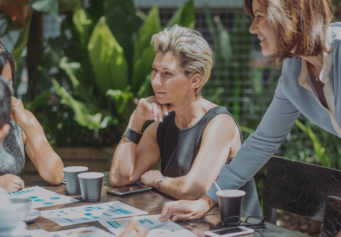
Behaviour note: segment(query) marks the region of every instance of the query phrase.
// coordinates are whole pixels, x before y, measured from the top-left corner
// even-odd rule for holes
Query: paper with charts
[[[83,223],[97,221],[102,219],[127,217],[135,215],[144,215],[149,213],[125,204],[118,201],[113,201],[115,202],[110,202],[92,205],[87,205],[68,208],[49,210],[45,211],[41,211],[41,216],[46,218],[62,226],[66,226],[71,225]]]
[[[26,188],[22,190],[17,192],[10,193],[7,195],[11,198],[27,198],[32,200],[32,208],[37,208],[56,205],[70,203],[79,202],[79,200],[63,195],[47,190],[38,186],[35,186],[30,188]]]
[[[103,230],[92,226],[91,227],[87,227],[72,229],[65,230],[53,232],[50,232],[50,234],[54,237],[100,237],[114,237],[114,235]]]
[[[194,237],[198,236],[188,230],[177,224],[171,221],[161,222],[158,219],[160,215],[151,215],[147,216],[138,216],[138,226],[144,227],[148,232],[146,237],[157,237],[161,236],[174,237],[184,236],[189,237]],[[123,231],[128,224],[131,218],[125,218],[121,219],[115,219],[99,220],[99,222],[111,232],[117,236],[119,236]]]

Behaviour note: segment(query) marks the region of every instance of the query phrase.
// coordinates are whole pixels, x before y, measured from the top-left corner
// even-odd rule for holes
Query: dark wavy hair
[[[1,41],[0,43],[0,74],[2,74],[3,69],[6,64],[8,63],[10,64],[12,77],[11,79],[12,81],[12,86],[14,87],[15,80],[16,76],[16,65],[14,60],[10,53],[7,50],[2,43]]]
[[[255,18],[252,7],[252,2],[257,1],[266,6],[268,14],[268,20],[270,25],[275,31],[279,40],[277,44],[278,52],[272,57],[278,62],[280,62],[287,58],[302,56],[316,56],[322,51],[329,52],[327,37],[327,29],[333,17],[333,6],[331,0],[244,0],[244,8],[247,14],[253,19]]]
[[[9,84],[7,80],[0,76],[0,128],[5,124],[7,124],[10,116],[11,110],[12,112],[11,99],[12,91]]]

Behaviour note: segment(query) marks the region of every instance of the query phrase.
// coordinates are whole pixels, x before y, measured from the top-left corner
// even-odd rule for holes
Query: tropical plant
[[[249,21],[244,11],[236,11],[234,18],[235,26],[230,34],[224,27],[218,16],[212,17],[208,5],[204,4],[205,21],[213,42],[214,58],[214,70],[225,73],[222,75],[217,75],[207,86],[209,89],[205,91],[206,98],[221,105],[227,106],[232,108],[231,112],[238,121],[240,116],[240,99],[242,96],[242,81],[245,80],[245,76],[250,74],[251,68],[249,62],[249,55],[251,52],[252,47],[251,36],[248,30],[249,25]],[[223,87],[214,85],[213,80],[224,81],[229,83],[229,91],[233,91],[233,99],[230,105],[225,103],[219,97],[224,95],[225,91]]]
[[[92,135],[100,141],[96,144],[113,144],[115,138],[113,134],[122,134],[130,116],[135,108],[137,99],[148,96],[153,93],[150,83],[151,67],[155,54],[150,43],[152,35],[162,30],[159,14],[158,6],[154,6],[146,16],[137,11],[132,0],[124,1],[96,0],[90,0],[88,8],[83,8],[79,1],[72,15],[67,15],[62,21],[61,36],[49,39],[43,48],[38,67],[37,81],[41,88],[36,88],[38,96],[26,106],[37,114],[42,113],[53,117],[53,110],[49,107],[54,107],[55,115],[60,121],[45,120],[46,127],[56,127],[60,130],[70,130],[70,139],[75,139],[71,133],[80,133],[89,137],[85,144],[92,140]],[[192,0],[179,7],[165,27],[177,25],[193,28],[195,24],[195,9]],[[58,140],[62,139],[56,129],[49,129],[49,135],[61,145]],[[60,99],[55,100],[48,99],[57,94]],[[43,104],[45,99],[49,101],[49,105]],[[45,82],[50,86],[42,87]],[[70,119],[71,117],[75,121],[65,121]],[[81,137],[75,141],[81,141]],[[49,90],[52,85],[53,91]]]

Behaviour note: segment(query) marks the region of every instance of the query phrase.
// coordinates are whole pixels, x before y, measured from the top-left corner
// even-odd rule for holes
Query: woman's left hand
[[[163,176],[160,171],[156,170],[149,170],[142,175],[140,179],[140,182],[146,185],[153,186],[151,187],[157,188],[157,180]]]
[[[10,115],[11,119],[15,121],[21,128],[29,122],[29,120],[28,118],[24,107],[22,101],[13,97],[11,97],[12,110],[12,114]]]

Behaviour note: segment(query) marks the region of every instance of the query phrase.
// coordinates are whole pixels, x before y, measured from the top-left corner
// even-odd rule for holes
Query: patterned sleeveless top
[[[7,136],[6,136],[4,140],[3,145],[0,150],[0,176],[7,174],[20,175],[24,167],[25,163],[25,154],[21,128],[10,118],[9,123],[11,127],[9,132]]]

